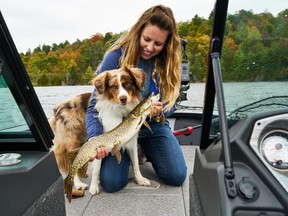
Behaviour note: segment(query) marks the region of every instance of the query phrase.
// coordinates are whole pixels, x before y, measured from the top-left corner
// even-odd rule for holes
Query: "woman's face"
[[[166,42],[167,38],[169,34],[167,30],[163,30],[154,25],[148,24],[143,30],[142,32],[140,41],[141,55],[142,58],[147,60],[155,56],[161,52]]]

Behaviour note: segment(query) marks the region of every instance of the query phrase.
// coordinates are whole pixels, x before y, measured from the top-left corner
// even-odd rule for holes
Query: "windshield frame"
[[[203,112],[202,125],[201,137],[200,144],[200,149],[205,149],[213,142],[213,138],[210,137],[210,129],[213,116],[214,105],[215,99],[215,93],[216,95],[215,87],[213,71],[212,64],[212,60],[210,54],[212,52],[211,47],[211,43],[210,45],[208,59],[208,67],[207,80],[205,88],[205,95]],[[212,31],[211,42],[214,38],[218,38],[219,42],[219,46],[217,49],[221,57],[222,47],[225,29],[228,5],[228,0],[217,0],[215,4],[214,11]]]

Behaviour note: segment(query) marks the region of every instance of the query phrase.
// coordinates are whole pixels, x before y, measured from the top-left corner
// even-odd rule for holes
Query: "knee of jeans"
[[[175,172],[169,172],[167,176],[163,179],[167,184],[169,184],[173,186],[181,186],[184,182],[186,178],[187,174],[187,169],[181,169],[183,170],[178,170]]]
[[[100,180],[100,184],[102,188],[105,192],[111,193],[116,192],[120,190],[126,185],[125,183],[121,183],[121,180],[113,178],[101,178]]]

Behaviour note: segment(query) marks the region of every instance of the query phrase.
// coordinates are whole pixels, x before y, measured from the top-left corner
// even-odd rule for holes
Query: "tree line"
[[[288,80],[288,9],[286,9],[275,16],[268,12],[258,14],[254,14],[253,11],[240,10],[234,14],[228,14],[226,22],[226,27],[221,56],[222,77],[224,81],[265,81]],[[82,40],[77,39],[74,43],[70,43],[67,41],[59,44],[45,45],[40,45],[32,51],[30,49],[25,53],[20,53],[21,58],[25,66],[32,83],[37,86],[58,85],[79,85],[90,84],[91,79],[95,76],[95,71],[108,47],[125,32],[115,34],[109,32],[104,35],[97,33],[89,38]],[[191,20],[184,22],[178,22],[178,28],[179,36],[187,41],[186,50],[191,75],[191,82],[201,82],[205,81],[208,68],[207,60],[210,44],[213,20],[213,10],[207,19],[195,15]]]

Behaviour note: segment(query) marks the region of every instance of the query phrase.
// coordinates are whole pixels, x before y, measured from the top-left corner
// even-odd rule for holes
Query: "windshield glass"
[[[7,86],[3,76],[0,76],[0,97],[1,101],[0,112],[0,137],[7,135],[4,137],[9,138],[8,133],[11,137],[14,134],[19,134],[19,132],[27,134],[28,133],[30,134],[29,128],[16,102],[10,90]]]
[[[276,3],[282,0],[273,1],[264,11],[259,11],[259,5],[260,1],[245,1],[239,8],[239,1],[231,0],[229,4],[222,50],[221,61],[222,78],[228,123],[229,128],[241,119],[253,113],[286,108],[288,107],[288,30],[288,8],[279,8]],[[212,122],[211,135],[216,135],[219,131],[217,100],[214,106],[214,111],[215,117]]]

